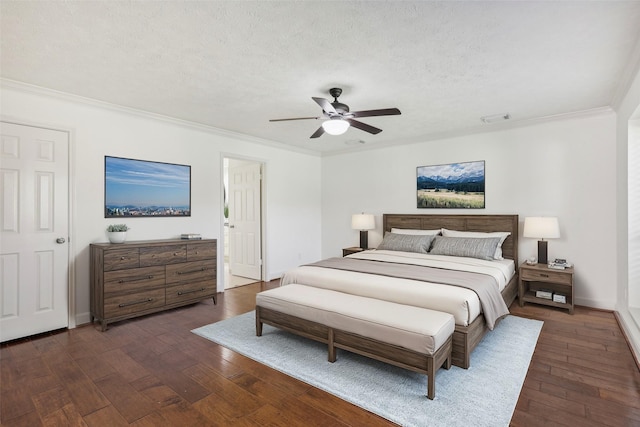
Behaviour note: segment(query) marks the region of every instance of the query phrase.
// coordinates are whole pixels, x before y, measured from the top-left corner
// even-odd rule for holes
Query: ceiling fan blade
[[[362,122],[351,119],[346,119],[347,123],[348,122],[354,127],[372,134],[377,134],[381,132],[382,130],[378,128],[369,125]]]
[[[300,117],[298,118],[291,118],[275,119],[271,119],[268,121],[273,122],[285,121],[298,120],[319,119],[322,117]]]
[[[329,113],[338,114],[338,113],[330,102],[326,99],[322,98],[312,97],[313,100],[327,113]]]
[[[389,108],[387,109],[368,110],[364,111],[352,112],[353,117],[359,118],[362,117],[383,116],[392,115],[400,115],[401,113],[399,109],[395,108]]]
[[[312,138],[317,138],[324,134],[325,132],[323,127],[321,125],[316,132],[309,137]]]

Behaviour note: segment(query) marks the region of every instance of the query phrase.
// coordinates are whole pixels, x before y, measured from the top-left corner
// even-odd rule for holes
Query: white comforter
[[[313,266],[300,266],[289,271],[282,277],[281,284],[297,283],[359,295],[451,313],[457,325],[468,326],[481,312],[480,303],[476,294],[472,290],[456,286],[398,278]],[[515,272],[515,266],[513,260],[495,261],[488,261],[471,258],[456,257],[381,250],[371,250],[349,255],[352,258],[421,265],[446,269],[454,269],[491,275],[495,280],[500,291],[504,288]]]

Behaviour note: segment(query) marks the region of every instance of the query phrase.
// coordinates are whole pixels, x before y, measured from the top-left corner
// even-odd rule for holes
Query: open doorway
[[[224,206],[224,247],[225,289],[241,286],[262,280],[263,273],[262,240],[262,172],[263,166],[261,162],[239,158],[223,157]]]

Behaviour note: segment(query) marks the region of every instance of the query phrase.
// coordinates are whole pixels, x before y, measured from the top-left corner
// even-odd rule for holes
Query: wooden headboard
[[[393,228],[416,229],[432,229],[447,228],[453,230],[486,232],[505,231],[512,233],[504,242],[502,248],[504,258],[513,259],[518,265],[518,234],[519,220],[518,215],[481,215],[429,214],[383,214],[383,227],[384,233],[389,232]]]

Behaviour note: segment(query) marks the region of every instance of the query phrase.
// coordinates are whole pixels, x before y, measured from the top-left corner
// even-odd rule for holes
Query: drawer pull
[[[152,275],[147,275],[149,276],[136,277],[138,278],[121,279],[117,282],[119,283],[123,283],[139,281],[152,279],[155,277]]]
[[[192,293],[203,291],[207,288],[203,288],[187,291],[178,291],[177,295],[182,295]]]
[[[148,298],[143,300],[130,302],[118,304],[120,305],[117,305],[121,308],[134,305],[141,304],[153,301],[153,298]]]
[[[176,252],[173,253],[174,256],[178,256],[180,254]]]
[[[121,256],[120,260],[126,260],[127,258],[125,256]]]
[[[540,276],[543,277],[548,278],[549,277],[548,274],[541,273]]]
[[[201,267],[203,268],[192,270],[184,271],[180,271],[176,272],[177,275],[188,274],[196,273],[204,271],[208,270],[207,269],[206,267]]]

